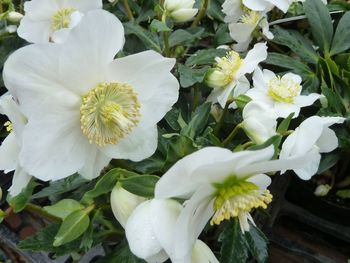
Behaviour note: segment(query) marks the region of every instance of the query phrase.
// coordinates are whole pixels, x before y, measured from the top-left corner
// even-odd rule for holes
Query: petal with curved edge
[[[172,17],[174,21],[179,22],[185,22],[192,19],[198,12],[198,9],[190,8],[182,8],[180,9],[175,11],[171,13],[171,19]]]
[[[99,176],[103,168],[105,168],[109,163],[111,159],[111,158],[107,156],[94,146],[90,146],[88,150],[84,166],[78,172],[80,175],[86,179],[91,180]]]
[[[258,11],[262,11],[269,10],[273,8],[273,5],[270,3],[264,0],[243,0],[243,4],[247,7],[252,10]]]
[[[325,127],[323,130],[321,135],[316,142],[316,146],[319,148],[319,152],[321,153],[325,153],[330,152],[334,150],[338,147],[338,139],[334,131],[329,128]]]
[[[22,192],[22,190],[26,188],[30,181],[32,177],[22,168],[18,166],[14,174],[12,182],[12,186],[8,190],[10,194],[12,197],[16,196]]]
[[[59,9],[59,6],[55,0],[36,0],[32,1],[26,1],[24,4],[25,17],[27,16],[34,20],[34,19],[39,21],[41,20],[45,20],[49,21],[51,20],[51,16]]]
[[[199,240],[197,240],[194,246],[191,259],[191,263],[219,263],[219,262],[212,251],[203,241]]]
[[[60,63],[59,74],[64,85],[73,91],[80,95],[84,95],[91,89],[95,87],[101,82],[106,81],[108,64],[112,61],[117,52],[120,51],[124,44],[124,29],[120,21],[115,15],[103,10],[93,10],[86,14],[78,25],[72,29],[65,43],[62,44],[62,50],[63,54],[60,58]]]
[[[226,23],[234,23],[238,21],[243,14],[243,10],[242,10],[240,1],[234,1],[226,0],[222,5],[222,10],[225,15],[226,15],[224,19]]]
[[[294,103],[300,107],[303,107],[312,105],[315,101],[321,97],[321,95],[320,94],[312,93],[313,94],[306,95],[302,95],[295,98],[295,102]]]
[[[69,1],[69,5],[79,11],[85,13],[91,10],[97,9],[101,9],[102,7],[102,0],[76,0],[72,1]]]
[[[267,1],[274,5],[278,8],[283,12],[286,13],[288,11],[290,4],[294,1],[288,0],[265,0]]]
[[[267,78],[265,70],[263,71],[259,68],[261,67],[257,67],[254,71],[253,76],[253,84],[254,88],[258,89],[260,91],[266,93],[267,87],[267,82],[269,81]],[[272,73],[274,74],[273,71]],[[271,72],[270,70],[269,72]]]
[[[232,39],[239,43],[242,42],[244,42],[250,39],[252,33],[256,27],[255,25],[240,23],[230,23],[229,26],[230,35]]]
[[[279,102],[275,102],[274,109],[278,117],[285,118],[286,118],[292,113],[294,113],[293,118],[297,118],[299,115],[300,111],[300,107],[294,104],[288,103]]]
[[[14,133],[10,133],[3,141],[0,147],[0,170],[4,170],[6,173],[12,171],[17,167],[19,162],[18,160],[20,149],[18,144],[17,139]]]
[[[147,51],[114,60],[108,67],[108,81],[114,81],[122,83],[129,83],[138,95],[141,106],[140,112],[141,116],[140,125],[153,125],[160,121],[171,108],[173,104],[177,101],[179,93],[179,84],[175,77],[170,72],[175,63],[174,59],[166,58],[154,51]]]
[[[267,58],[267,47],[266,43],[258,43],[254,45],[254,47],[247,54],[243,61],[243,62],[237,74],[239,76],[249,73],[251,73],[257,68],[259,63],[263,61]]]
[[[49,43],[51,32],[51,25],[50,21],[43,20],[35,21],[30,18],[31,17],[24,16],[21,21],[17,31],[18,36],[22,38],[31,43],[35,43],[42,44]]]
[[[181,212],[176,225],[175,233],[174,254],[171,258],[173,262],[188,262],[183,260],[191,257],[193,247],[198,237],[205,226],[214,213],[213,204],[212,194],[215,190],[209,185],[205,185],[207,186],[200,187],[188,201],[186,202],[185,207]]]
[[[138,126],[133,129],[131,133],[127,135],[122,139],[115,145],[107,145],[99,149],[107,156],[112,158],[123,159],[128,159],[136,162],[145,159],[149,157],[156,151],[158,140],[158,132],[156,126],[143,128],[143,127]]]
[[[146,201],[138,206],[131,215],[128,220],[126,224],[125,231],[126,237],[128,241],[131,252],[138,257],[143,259],[150,258],[158,254],[163,250],[161,245],[158,241],[155,235],[154,229],[152,223],[152,217],[154,216],[151,212],[151,201]]]
[[[145,259],[146,262],[149,263],[162,263],[166,261],[169,257],[165,251],[163,250],[161,251],[157,254],[151,257]]]
[[[317,173],[321,158],[321,155],[318,150],[318,149],[313,148],[315,149],[310,150],[309,154],[308,161],[305,165],[300,168],[296,169],[293,169],[296,174],[297,174],[299,178],[303,180],[307,180],[311,179],[311,177]]]
[[[248,178],[247,179],[246,181],[253,183],[258,186],[259,186],[259,188],[263,190],[267,189],[267,187],[271,184],[271,180],[272,181],[270,177],[264,174],[258,174],[253,176],[252,176]]]
[[[284,79],[289,80],[291,80],[296,83],[299,84],[302,82],[302,78],[298,75],[290,72],[288,73],[287,73],[284,75],[283,75],[281,79],[284,80]]]
[[[160,179],[157,183],[155,189],[155,198],[167,198],[174,197],[189,198],[200,185],[196,182],[192,180],[191,176],[194,171],[199,167],[205,165],[214,164],[221,161],[230,160],[231,158],[232,152],[227,149],[216,147],[206,147],[187,156],[176,162]]]

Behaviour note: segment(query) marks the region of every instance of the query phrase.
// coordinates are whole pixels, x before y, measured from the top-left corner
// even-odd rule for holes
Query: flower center
[[[11,132],[13,131],[13,124],[9,121],[8,121],[4,123],[5,128],[6,126],[6,131],[10,133]]]
[[[285,78],[276,77],[272,79],[271,79],[268,84],[268,95],[276,101],[279,102],[289,103],[293,103],[295,98],[299,95],[300,95],[301,89],[301,88],[300,84],[291,79]]]
[[[248,9],[244,11],[246,12],[240,17],[240,19],[241,23],[256,26],[259,22],[261,18],[259,12]]]
[[[239,217],[240,215],[249,213],[252,209],[260,207],[266,209],[268,204],[272,201],[272,196],[268,190],[262,190],[256,185],[250,182],[245,181],[245,179],[239,179],[235,176],[231,176],[227,182],[222,185],[216,186],[218,190],[217,191],[216,198],[214,202],[214,210],[216,211],[210,223],[212,225],[219,225],[222,221],[227,220],[234,217]]]
[[[75,11],[77,11],[73,8],[62,8],[53,15],[51,19],[51,27],[53,31],[56,31],[65,28],[69,28],[71,20],[70,15]]]
[[[233,51],[230,51],[227,55],[226,57],[218,58],[216,58],[217,66],[216,65],[216,70],[220,71],[222,73],[223,77],[222,87],[226,86],[227,85],[234,80],[236,74],[242,63],[242,60],[237,52]]]
[[[108,144],[116,144],[124,137],[131,132],[134,127],[138,124],[140,115],[140,104],[138,100],[137,94],[130,85],[112,82],[108,83],[101,83],[82,98],[82,104],[80,108],[81,117],[80,118],[82,132],[88,137],[90,143],[94,142],[100,146],[104,146]]]

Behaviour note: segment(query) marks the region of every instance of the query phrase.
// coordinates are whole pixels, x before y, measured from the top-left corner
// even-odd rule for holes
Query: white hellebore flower
[[[19,102],[20,108],[28,119],[28,123],[23,132],[23,143],[20,155],[21,165],[31,174],[42,180],[57,180],[78,172],[87,179],[96,178],[102,169],[114,158],[140,161],[152,155],[157,147],[157,124],[177,100],[179,85],[177,80],[170,72],[175,63],[175,59],[168,59],[153,51],[147,51],[114,60],[115,55],[124,45],[124,31],[121,22],[111,13],[101,10],[88,12],[76,27],[72,29],[66,41],[61,44],[40,45],[36,44],[27,46],[14,52],[5,63],[4,70],[5,85]]]
[[[188,258],[182,261],[178,261],[172,256],[173,251],[174,239],[176,229],[175,226],[177,219],[183,208],[178,202],[170,199],[154,199],[140,204],[134,211],[127,222],[125,230],[130,249],[136,256],[145,260],[150,263],[160,263],[165,262],[170,256],[172,263],[219,263],[212,252],[209,247],[199,240],[196,240],[192,248]]]
[[[70,29],[78,24],[84,14],[91,10],[102,9],[102,0],[32,0],[24,3],[24,7],[25,15],[21,21],[18,31],[19,36],[31,43],[47,43],[50,41],[61,42],[65,41]]]
[[[216,147],[207,147],[187,156],[180,160],[166,172],[156,184],[155,193],[156,198],[175,198],[188,199],[176,222],[174,237],[173,257],[178,260],[186,258],[191,252],[191,248],[209,220],[213,224],[219,224],[223,221],[234,217],[238,217],[242,231],[249,231],[249,219],[253,224],[253,220],[250,214],[251,210],[259,207],[266,208],[273,198],[267,189],[271,181],[270,177],[263,173],[278,171],[282,169],[300,168],[308,162],[308,156],[293,158],[286,160],[270,160],[274,154],[274,146],[263,149],[255,151],[243,151],[234,153],[227,149]]]
[[[4,94],[0,99],[0,113],[7,115],[10,121],[6,122],[5,124],[7,131],[11,133],[5,138],[0,147],[0,170],[4,170],[6,173],[15,170],[12,185],[9,190],[10,196],[15,196],[21,193],[21,192],[27,185],[31,179],[31,176],[23,169],[19,163],[19,155],[22,142],[22,135],[24,127],[28,121],[22,113],[21,113],[17,104],[13,99],[11,95]]]
[[[176,22],[185,22],[192,19],[197,13],[199,9],[193,8],[193,7],[195,3],[195,0],[165,0],[164,5],[164,7],[166,14]]]
[[[280,154],[280,159],[285,159],[297,157],[305,154],[306,153],[310,153],[310,162],[306,165],[298,169],[293,169],[296,174],[303,180],[309,180],[317,172],[321,157],[320,153],[326,153],[332,151],[338,147],[338,140],[335,132],[328,127],[337,123],[343,123],[345,119],[341,117],[326,117],[312,116],[301,123],[299,127],[291,134],[287,138],[283,144]]]
[[[307,95],[301,95],[302,88],[301,83],[302,80],[300,76],[292,73],[288,73],[281,77],[277,76],[271,71],[266,69],[262,71],[259,67],[255,71],[253,76],[254,88],[251,89],[245,94],[255,101],[260,101],[267,104],[272,108],[273,108],[278,117],[286,118],[292,113],[294,113],[293,119],[294,118],[298,117],[301,107],[310,106],[322,95],[314,93]]]
[[[120,183],[117,183],[115,187],[113,189],[111,193],[110,199],[111,205],[112,210],[115,217],[121,225],[125,228],[128,219],[136,207],[146,200],[147,199],[129,192],[122,187]]]
[[[242,3],[247,7],[253,10],[258,11],[262,11],[267,9],[271,9],[270,10],[275,6],[285,13],[288,11],[289,7],[295,0],[242,0]]]
[[[244,107],[242,115],[243,115],[243,119],[242,126],[247,135],[254,143],[259,144],[263,143],[276,134],[277,121],[277,117],[274,112],[269,106],[263,103],[259,102],[251,101]]]
[[[234,51],[229,51],[226,57],[216,58],[216,66],[207,73],[206,80],[207,85],[213,88],[213,90],[209,96],[207,101],[217,102],[224,108],[227,102],[230,97],[236,97],[246,92],[250,88],[250,84],[244,74],[252,73],[261,61],[265,60],[267,56],[267,48],[266,43],[258,43],[249,51],[243,60],[238,53]],[[234,107],[237,105],[233,102],[229,107]]]
[[[238,43],[234,45],[234,49],[238,51],[245,51],[248,47],[252,39],[252,35],[256,28],[259,27],[262,29],[262,33],[269,39],[273,39],[273,34],[269,30],[269,26],[266,15],[268,9],[262,11],[258,11],[252,10],[248,8],[243,5],[241,0],[226,0],[222,6],[222,10],[225,15],[225,22],[229,24],[230,37]]]

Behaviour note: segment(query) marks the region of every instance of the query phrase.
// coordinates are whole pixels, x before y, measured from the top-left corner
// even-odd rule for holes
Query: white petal
[[[298,84],[300,84],[302,82],[302,78],[298,75],[290,72],[288,73],[287,73],[284,75],[283,75],[281,79],[283,80],[285,79],[289,80],[288,79],[293,81]]]
[[[76,0],[72,1],[69,1],[69,5],[79,11],[85,13],[91,10],[97,9],[101,9],[102,7],[102,0]]]
[[[300,178],[303,180],[309,180],[317,171],[320,163],[321,157],[320,152],[319,154],[318,149],[312,149],[308,158],[308,163],[306,164],[302,167],[298,169],[294,169],[294,171],[298,176]]]
[[[320,153],[325,153],[330,152],[334,150],[338,147],[338,139],[334,131],[326,127],[323,130],[321,135],[317,141],[316,144],[319,149]]]
[[[275,104],[274,108],[276,113],[278,117],[285,118],[286,118],[292,113],[294,113],[293,118],[295,118],[299,116],[300,111],[300,107],[294,104],[288,103],[279,102],[275,102]]]
[[[171,13],[171,19],[172,17],[174,21],[179,22],[185,22],[192,19],[198,12],[198,9],[188,8],[184,8],[177,10]]]
[[[111,159],[111,158],[107,156],[96,148],[95,146],[91,146],[88,150],[84,165],[78,172],[83,177],[89,180],[91,180],[99,176],[103,168],[105,168],[109,163]]]
[[[227,0],[223,3],[222,8],[222,12],[227,16],[224,18],[226,23],[234,23],[238,21],[239,19],[243,14],[243,10],[242,10],[240,1],[235,1]]]
[[[319,94],[313,93],[306,96],[302,95],[295,98],[295,104],[299,106],[299,107],[303,107],[312,105],[315,101],[321,97],[321,95]]]
[[[131,252],[140,258],[144,259],[149,258],[158,254],[163,250],[155,235],[154,230],[152,223],[152,217],[154,216],[151,212],[151,201],[146,201],[138,206],[131,215],[128,220],[126,224],[125,231],[126,237],[128,241]]]
[[[232,39],[239,43],[242,42],[244,42],[250,39],[252,33],[256,27],[256,25],[247,24],[241,23],[230,23],[229,26],[230,35]]]
[[[272,8],[273,6],[272,4],[266,1],[262,0],[243,0],[243,4],[247,7],[252,10],[259,11],[264,11],[264,10]]]
[[[85,15],[79,24],[72,29],[66,41],[62,47],[63,54],[60,61],[61,66],[60,69],[61,79],[65,86],[80,95],[85,95],[91,89],[97,86],[97,84],[106,80],[106,72],[108,64],[112,61],[117,52],[121,49],[124,43],[124,30],[122,25],[116,16],[106,11],[100,10],[94,10]]]
[[[183,197],[182,198],[190,197],[193,193],[199,186],[196,182],[191,179],[191,175],[197,168],[207,164],[207,165],[231,159],[232,152],[226,149],[217,147],[207,147],[198,151],[186,156],[174,164],[161,178],[157,183],[155,189],[155,198]]]
[[[153,125],[160,121],[171,108],[173,104],[177,101],[179,93],[179,85],[177,80],[170,72],[175,63],[174,59],[165,58],[156,52],[154,51],[147,51],[114,60],[109,66],[108,71],[108,81],[115,81],[130,84],[138,94],[138,98],[141,104],[141,116],[140,125]]]
[[[267,189],[267,187],[271,184],[271,180],[272,181],[270,177],[264,174],[258,174],[253,176],[252,176],[246,179],[248,180],[245,181],[251,182],[258,186],[259,186],[259,188],[263,190]]]
[[[121,159],[128,159],[136,162],[145,159],[149,157],[156,151],[158,140],[158,132],[156,126],[143,128],[139,125],[133,129],[131,133],[127,135],[115,145],[108,145],[100,148],[101,151],[106,155],[112,158]]]
[[[253,78],[253,83],[254,87],[262,92],[266,93],[267,89],[267,81],[268,81],[266,77],[265,78],[265,74],[267,75],[264,69],[264,73],[260,68],[261,67],[257,67],[254,71]],[[274,74],[273,72],[269,71],[267,72],[272,72],[270,73]]]
[[[247,54],[243,61],[243,62],[239,70],[239,75],[243,75],[247,73],[252,73],[257,67],[260,62],[264,61],[267,57],[267,48],[266,43],[258,43],[254,45],[254,47]]]
[[[24,16],[21,21],[17,31],[18,36],[22,38],[31,43],[36,43],[40,44],[49,43],[49,41],[51,33],[51,25],[50,21],[44,20],[35,21],[30,18],[31,17],[25,16]]]
[[[32,177],[25,171],[21,167],[17,167],[13,177],[12,185],[8,190],[10,194],[12,197],[16,196],[22,192],[22,190],[26,188]]]
[[[232,92],[232,91],[235,87],[237,83],[234,81],[231,82],[231,83],[226,86],[222,88],[217,88],[213,89],[213,90],[209,96],[208,95],[207,101],[215,103],[218,102],[222,108],[225,108],[226,104],[227,101]]]
[[[291,0],[266,0],[269,2],[274,5],[278,8],[285,13],[288,11],[289,7],[292,2]]]
[[[24,10],[26,14],[24,15],[30,17],[31,19],[40,20],[50,20],[52,15],[56,12],[59,8],[57,1],[49,0],[34,0],[30,1],[26,1],[24,4]]]
[[[19,145],[15,136],[14,133],[10,133],[3,141],[0,147],[0,170],[5,170],[5,172],[8,172],[14,170],[18,165],[18,159],[20,148],[19,150]]]
[[[197,240],[194,246],[192,254],[191,263],[219,263],[214,254],[211,250],[205,243],[200,240]]]
[[[64,43],[68,37],[69,34],[71,30],[70,28],[63,28],[63,29],[55,31],[52,35],[51,38],[54,43]]]
[[[169,257],[165,251],[163,250],[161,251],[157,254],[148,258],[147,258],[144,260],[148,263],[161,263],[166,261]]]

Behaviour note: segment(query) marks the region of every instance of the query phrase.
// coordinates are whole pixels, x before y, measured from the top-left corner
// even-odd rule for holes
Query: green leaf
[[[233,100],[237,103],[238,108],[243,109],[246,105],[247,104],[251,101],[251,98],[249,96],[242,94],[240,95]]]
[[[203,28],[198,28],[198,30],[194,32],[190,32],[189,30],[179,29],[173,32],[169,37],[169,45],[170,47],[174,47],[178,45],[184,45],[193,43],[196,39],[200,39],[205,29]]]
[[[147,48],[154,50],[160,53],[161,53],[161,49],[159,43],[159,39],[156,33],[153,33],[147,30],[135,23],[131,21],[127,23],[124,23],[125,34],[127,35],[129,34],[133,34],[137,36],[143,43]]]
[[[209,6],[207,11],[207,15],[210,17],[214,18],[220,21],[220,22],[224,22],[224,15],[222,11],[222,7],[223,1],[221,0],[214,0],[216,1],[211,1],[209,2]]]
[[[278,44],[286,46],[290,48],[293,52],[297,54],[304,60],[311,63],[316,64],[318,60],[318,55],[315,51],[310,41],[302,36],[298,31],[292,30],[287,30],[282,28],[276,25],[272,31],[274,35],[274,37],[272,41]]]
[[[332,89],[328,88],[327,84],[324,81],[323,84],[321,86],[322,93],[327,99],[328,103],[328,107],[334,111],[339,114],[341,114],[343,109],[341,99],[338,94],[333,91]]]
[[[340,158],[339,154],[335,153],[325,153],[327,154],[323,154],[320,163],[317,173],[317,174],[321,174],[332,167],[338,162]]]
[[[239,225],[238,218],[228,223],[230,224],[223,230],[219,237],[219,241],[222,243],[221,248],[221,257],[220,262],[231,263],[246,263],[249,257],[248,250],[246,242],[244,235],[241,230]]]
[[[199,106],[194,113],[192,118],[188,125],[182,129],[181,134],[193,139],[194,138],[202,132],[207,125],[208,120],[210,115],[211,105],[211,103],[206,103]]]
[[[343,199],[349,199],[350,197],[350,189],[345,189],[347,190],[338,190],[336,193],[337,196]]]
[[[350,47],[350,32],[349,28],[350,22],[350,12],[346,12],[342,17],[339,22],[332,42],[332,45],[330,53],[332,55],[340,53],[349,49]]]
[[[137,175],[139,176],[135,176],[124,179],[119,180],[119,181],[124,189],[136,195],[144,197],[150,198],[154,197],[154,189],[155,185],[159,179],[159,177],[154,175]]]
[[[24,190],[19,194],[13,197],[8,194],[7,197],[7,201],[12,208],[15,213],[17,213],[21,211],[26,207],[27,203],[31,200],[32,196],[32,193],[35,187],[39,185],[32,179]]]
[[[319,0],[308,0],[304,2],[304,10],[309,22],[315,42],[319,45],[324,54],[329,52],[332,39],[333,35],[333,27],[332,20],[327,7]]]
[[[50,214],[60,218],[64,220],[68,215],[77,210],[81,210],[85,207],[78,202],[78,201],[71,199],[64,199],[51,206],[46,206],[42,208]]]
[[[287,118],[283,119],[283,120],[280,124],[277,129],[277,133],[281,134],[282,136],[289,128],[290,123],[294,115],[294,113],[291,113]]]
[[[200,50],[196,52],[189,58],[187,60],[185,64],[186,66],[190,67],[196,65],[200,65],[213,64],[215,61],[215,57],[222,57],[226,55],[227,51],[228,50],[222,49],[207,49],[203,50]]]
[[[76,239],[82,235],[87,229],[89,226],[90,220],[88,214],[85,210],[77,210],[67,216],[61,225],[58,232],[55,237],[54,239],[53,246],[57,247],[72,241]]]
[[[263,263],[268,262],[268,240],[262,231],[256,227],[252,225],[250,225],[250,230],[247,232],[245,232],[245,237],[250,251],[253,256],[257,261],[259,263]]]
[[[168,144],[166,160],[165,167],[164,165],[163,170],[165,170],[171,166],[177,161],[187,155],[192,153],[198,149],[194,143],[194,141],[190,138],[186,136],[181,135],[179,136],[174,136],[168,140]]]
[[[180,110],[176,108],[173,107],[172,110],[168,111],[164,118],[169,126],[175,131],[179,131],[181,130],[181,126],[179,125],[178,120],[180,114]]]
[[[124,241],[114,249],[112,253],[107,255],[106,257],[100,259],[95,263],[141,263],[146,262],[142,260],[133,255],[129,248],[127,241]]]
[[[193,86],[196,83],[202,83],[205,77],[206,73],[209,68],[209,66],[198,69],[194,69],[181,64],[178,64],[178,72],[180,76],[180,81],[181,87],[186,88]]]
[[[168,32],[173,30],[171,29],[164,23],[156,19],[154,19],[151,24],[150,27],[151,31],[154,32]]]

